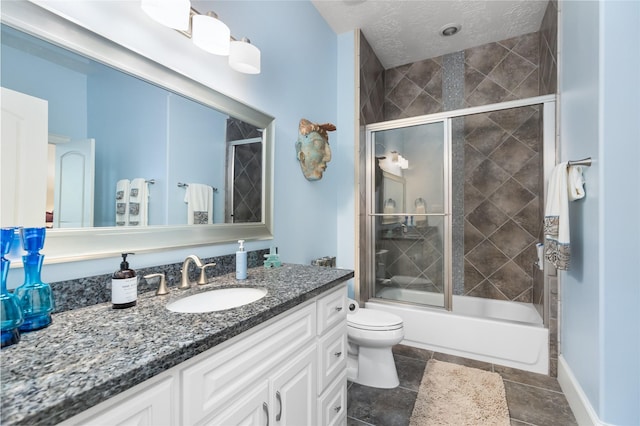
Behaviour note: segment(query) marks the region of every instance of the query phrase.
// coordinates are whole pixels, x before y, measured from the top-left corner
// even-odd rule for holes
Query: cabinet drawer
[[[312,304],[275,322],[259,332],[250,336],[186,369],[181,372],[182,386],[183,423],[187,425],[195,424],[218,409],[233,398],[238,398],[240,394],[270,372],[297,350],[314,339],[316,328],[315,304]]]
[[[340,425],[345,423],[347,407],[347,386],[346,371],[344,371],[327,389],[320,397],[319,402],[318,425],[327,426],[331,426]]]
[[[335,325],[345,320],[347,313],[347,289],[346,285],[340,285],[338,289],[321,298],[317,302],[317,313],[318,335],[321,335]]]
[[[324,336],[320,338],[318,346],[318,358],[319,362],[318,375],[318,395],[337,377],[346,370],[347,360],[347,327],[346,322],[337,325]]]

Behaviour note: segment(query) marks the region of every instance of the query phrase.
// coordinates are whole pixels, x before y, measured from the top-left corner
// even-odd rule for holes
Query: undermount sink
[[[219,311],[239,307],[256,301],[266,296],[267,290],[263,288],[224,288],[207,291],[179,299],[165,306],[167,309],[174,312],[187,313],[201,313]]]

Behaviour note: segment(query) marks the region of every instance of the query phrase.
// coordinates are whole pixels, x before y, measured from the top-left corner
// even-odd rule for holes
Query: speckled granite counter
[[[353,271],[322,267],[287,264],[275,269],[250,268],[247,280],[239,281],[231,274],[213,278],[209,284],[186,290],[171,289],[171,294],[164,296],[155,296],[153,292],[139,295],[137,307],[121,310],[112,310],[110,302],[53,315],[53,325],[42,330],[24,334],[20,343],[1,350],[1,424],[51,425],[71,417],[109,398],[138,384],[330,289],[353,276]],[[168,302],[199,292],[221,287],[239,287],[266,287],[268,295],[257,302],[237,308],[218,312],[192,314],[171,312],[164,307]]]

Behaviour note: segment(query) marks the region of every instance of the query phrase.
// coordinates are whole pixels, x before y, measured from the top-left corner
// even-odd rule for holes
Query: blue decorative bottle
[[[7,278],[11,262],[4,257],[10,251],[15,232],[15,228],[2,228],[0,237],[1,247],[1,292],[0,296],[1,308],[1,347],[5,347],[19,342],[20,338],[20,334],[18,328],[23,322],[23,315],[20,307],[18,298],[7,290]]]
[[[37,330],[47,326],[52,322],[51,313],[54,308],[53,294],[49,285],[41,281],[41,270],[44,258],[40,251],[44,247],[45,233],[45,227],[39,228],[21,228],[21,234],[23,247],[27,254],[23,256],[23,264],[25,276],[25,280],[23,284],[15,290],[15,294],[19,299],[24,317],[24,322],[18,329],[23,332]]]

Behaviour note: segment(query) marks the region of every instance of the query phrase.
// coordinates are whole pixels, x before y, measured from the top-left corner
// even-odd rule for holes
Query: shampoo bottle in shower
[[[247,253],[244,247],[244,240],[238,240],[239,248],[236,252],[236,279],[242,280],[247,278]]]
[[[137,285],[138,279],[134,270],[129,268],[129,264],[126,259],[128,255],[134,253],[122,253],[122,261],[120,265],[120,270],[115,271],[112,276],[112,305],[114,309],[122,309],[135,306],[137,302]]]

